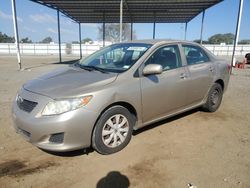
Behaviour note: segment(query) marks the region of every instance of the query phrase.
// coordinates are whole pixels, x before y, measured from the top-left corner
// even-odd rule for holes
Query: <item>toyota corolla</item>
[[[28,82],[20,89],[13,104],[14,129],[28,141],[40,148],[52,151],[68,151],[91,147],[102,154],[109,154],[117,152],[124,148],[129,143],[133,131],[163,119],[201,106],[205,111],[212,112],[216,111],[220,105],[229,81],[230,67],[224,60],[220,60],[203,47],[195,43],[183,41],[140,41],[115,44],[102,49],[72,65],[55,70]]]

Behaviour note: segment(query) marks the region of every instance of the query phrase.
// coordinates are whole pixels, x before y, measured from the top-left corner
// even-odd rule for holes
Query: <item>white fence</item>
[[[233,45],[204,45],[205,47],[215,55],[222,56],[231,56],[233,51]],[[239,45],[236,47],[235,54],[237,56],[243,56],[247,53],[250,53],[250,45]]]
[[[20,44],[20,53],[23,55],[54,55],[59,54],[59,45],[57,44],[39,44],[33,43],[35,44]],[[63,44],[61,46],[61,51],[62,55],[67,55],[65,54],[72,55],[79,55],[80,53],[80,45],[78,44],[73,44],[69,45]],[[15,44],[11,43],[0,43],[0,54],[14,54],[16,53],[16,49]],[[92,53],[98,50],[103,46],[99,45],[82,45],[82,53],[83,55],[87,55]]]
[[[59,53],[59,45],[57,44],[39,44],[33,43],[35,44],[20,44],[20,50],[22,55],[55,55]],[[206,48],[216,55],[221,56],[228,56],[232,55],[233,47],[233,45],[204,45]],[[61,53],[64,55],[70,54],[73,55],[79,55],[80,51],[80,45],[78,44],[74,44],[70,45],[62,44],[61,47]],[[0,54],[15,54],[16,52],[15,44],[11,43],[0,43]],[[98,50],[103,46],[101,45],[93,44],[85,45],[86,44],[82,45],[82,51],[83,57],[85,54],[85,56],[94,52]],[[238,45],[236,49],[236,55],[239,56],[245,55],[245,54],[250,52],[250,45]]]

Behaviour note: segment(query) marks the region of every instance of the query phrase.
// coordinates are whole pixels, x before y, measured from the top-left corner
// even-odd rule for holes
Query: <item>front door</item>
[[[143,123],[150,123],[151,121],[159,119],[163,117],[176,111],[186,105],[185,103],[186,93],[186,68],[182,67],[182,63],[181,59],[178,45],[168,45],[158,48],[150,57],[145,63],[144,67],[149,64],[160,64],[163,68],[163,73],[159,74],[144,76],[141,77],[142,104],[143,116]]]

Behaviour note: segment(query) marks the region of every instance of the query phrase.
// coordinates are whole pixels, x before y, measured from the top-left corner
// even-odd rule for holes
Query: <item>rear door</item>
[[[187,65],[188,77],[187,99],[187,103],[190,105],[194,105],[200,103],[203,99],[207,93],[213,81],[213,77],[215,73],[215,69],[213,61],[212,63],[209,58],[205,52],[201,47],[194,45],[189,45],[183,44],[182,46],[184,54],[186,58]]]

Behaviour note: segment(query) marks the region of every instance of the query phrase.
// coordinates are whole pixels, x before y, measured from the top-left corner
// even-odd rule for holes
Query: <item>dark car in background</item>
[[[246,53],[248,54],[245,54],[245,58],[247,59],[247,64],[250,64],[250,53]]]

